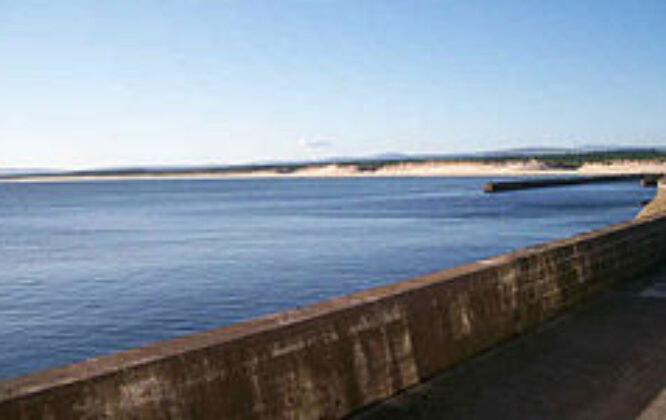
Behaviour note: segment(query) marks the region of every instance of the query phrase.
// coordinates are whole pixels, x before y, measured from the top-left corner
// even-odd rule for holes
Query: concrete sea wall
[[[627,222],[543,245],[526,248],[485,260],[245,322],[116,354],[0,382],[0,419],[255,419],[303,419],[338,418],[391,395],[534,326],[608,284],[630,278],[654,267],[666,256],[666,216],[654,216]]]

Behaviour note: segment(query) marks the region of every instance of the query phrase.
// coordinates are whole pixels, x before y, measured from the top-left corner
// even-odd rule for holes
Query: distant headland
[[[523,149],[467,155],[383,155],[367,158],[345,158],[303,162],[283,162],[254,164],[187,167],[145,167],[100,169],[69,171],[12,171],[8,173],[0,173],[0,181],[57,181],[119,179],[204,178],[306,177],[367,177],[432,176],[514,176],[561,175],[604,175],[654,173],[666,173],[666,149],[650,148],[633,149],[580,150],[558,149]]]

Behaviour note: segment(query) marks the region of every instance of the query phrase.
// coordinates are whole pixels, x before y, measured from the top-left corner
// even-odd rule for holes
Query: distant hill
[[[37,168],[0,168],[0,176],[15,175],[29,175],[40,174],[55,173],[59,171],[49,169]]]
[[[461,153],[428,153],[412,154],[392,152],[363,156],[334,157],[319,160],[315,163],[366,162],[374,162],[438,160],[484,159],[493,158],[538,158],[552,156],[575,155],[585,155],[598,153],[609,154],[640,154],[653,153],[657,154],[666,153],[666,146],[646,147],[640,147],[596,146],[592,145],[579,147],[543,147],[513,148],[488,151]],[[309,162],[289,162],[301,164]],[[281,162],[272,162],[273,165]]]
[[[496,157],[507,156],[538,156],[556,154],[577,153],[579,150],[572,148],[537,147],[530,148],[517,148],[486,152],[475,153],[478,156],[492,156]]]
[[[156,175],[206,173],[233,173],[263,170],[268,170],[286,174],[308,167],[322,166],[331,164],[346,165],[355,165],[361,171],[373,171],[385,166],[402,162],[446,161],[464,160],[494,162],[537,159],[554,168],[575,169],[586,163],[595,162],[605,162],[621,160],[666,160],[666,147],[619,147],[587,146],[578,148],[532,147],[463,154],[408,154],[392,152],[358,157],[334,157],[320,160],[298,161],[270,161],[235,164],[167,166],[112,167],[82,170],[66,171],[32,168],[0,168],[0,177],[10,178],[34,175],[107,176]]]

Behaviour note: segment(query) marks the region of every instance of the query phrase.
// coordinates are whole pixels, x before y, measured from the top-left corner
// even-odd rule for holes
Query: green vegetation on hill
[[[569,168],[574,169],[579,167],[586,163],[611,163],[619,161],[666,161],[666,151],[654,149],[628,149],[626,150],[617,150],[585,152],[563,153],[537,155],[513,155],[475,158],[469,159],[471,160],[498,163],[522,161],[535,159],[557,168]]]
[[[321,167],[332,164],[356,168],[359,172],[373,172],[385,167],[402,164],[415,163],[473,162],[498,164],[524,162],[535,160],[541,161],[551,168],[560,169],[576,169],[586,163],[604,163],[609,164],[619,161],[653,161],[666,162],[666,149],[624,149],[618,150],[583,152],[549,153],[525,153],[486,155],[430,156],[407,157],[399,159],[355,159],[312,162],[212,166],[189,168],[137,168],[107,169],[76,171],[44,174],[38,174],[44,177],[55,176],[69,176],[84,177],[88,176],[103,177],[128,176],[155,176],[209,174],[234,174],[261,171],[266,171],[287,174],[303,169]],[[0,175],[0,179],[21,178],[26,174],[16,175]]]
[[[374,171],[386,166],[408,163],[443,162],[457,162],[462,161],[498,164],[522,162],[536,160],[543,162],[552,168],[575,169],[586,163],[605,163],[609,164],[619,161],[659,161],[666,162],[666,150],[648,149],[629,149],[625,150],[619,150],[584,152],[538,154],[514,154],[483,156],[476,155],[447,157],[419,157],[394,160],[370,160],[337,162],[341,165],[354,165],[361,171]]]
[[[629,150],[625,151],[619,151],[597,152],[557,155],[544,157],[542,160],[548,164],[557,167],[576,168],[581,166],[586,163],[611,163],[615,161],[666,161],[666,152],[655,150]]]

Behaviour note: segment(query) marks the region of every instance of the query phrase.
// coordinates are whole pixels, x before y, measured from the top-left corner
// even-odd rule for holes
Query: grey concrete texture
[[[666,418],[666,293],[666,265],[660,271],[629,287],[616,287],[532,332],[492,350],[405,392],[357,414],[353,420],[442,419],[660,419]]]

